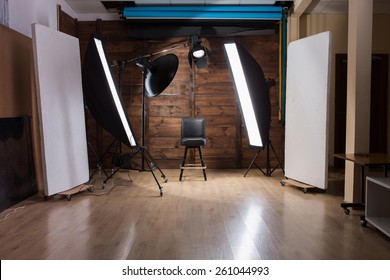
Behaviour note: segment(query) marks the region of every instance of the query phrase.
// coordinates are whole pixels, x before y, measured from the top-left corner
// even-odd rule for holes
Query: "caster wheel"
[[[67,201],[71,201],[71,197],[72,199],[71,195],[67,195],[66,197]]]
[[[346,209],[345,207],[344,212],[347,216],[350,212],[351,211],[347,208]]]
[[[303,192],[306,193],[308,192],[308,189],[307,188],[303,188]]]
[[[280,182],[281,186],[285,186],[285,183],[286,182],[282,181]]]
[[[360,221],[361,225],[361,226],[366,227],[367,223],[367,221],[366,220],[362,220]]]
[[[164,196],[163,195],[163,190],[161,188],[160,193],[160,197]]]

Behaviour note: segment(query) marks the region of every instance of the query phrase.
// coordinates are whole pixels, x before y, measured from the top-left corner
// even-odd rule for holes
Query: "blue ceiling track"
[[[123,10],[123,17],[127,19],[194,19],[205,20],[209,19],[216,20],[232,19],[247,20],[280,20],[283,15],[283,7],[277,6],[266,6],[268,5],[260,6],[223,6],[219,5],[215,6],[189,6],[147,6],[125,7]]]

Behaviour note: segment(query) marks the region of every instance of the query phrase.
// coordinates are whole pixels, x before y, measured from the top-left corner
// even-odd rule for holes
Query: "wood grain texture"
[[[183,150],[181,146],[177,144],[180,138],[178,122],[182,117],[197,117],[206,118],[207,144],[204,148],[205,161],[210,168],[240,168],[248,166],[253,157],[253,153],[248,146],[246,134],[238,107],[232,81],[227,66],[222,47],[222,43],[226,38],[214,37],[202,37],[202,44],[208,48],[208,68],[198,69],[188,63],[188,54],[189,48],[180,48],[170,51],[179,57],[179,68],[173,81],[163,93],[154,98],[146,98],[145,117],[145,143],[154,158],[162,168],[176,168],[178,159],[182,157]],[[129,27],[121,21],[98,21],[94,22],[77,22],[77,32],[80,39],[81,56],[82,58],[91,32],[101,34],[109,61],[124,61],[169,48],[189,40],[189,38],[171,38],[154,40],[140,39],[133,39],[128,36]],[[141,124],[142,70],[133,63],[128,63],[122,68],[120,84],[118,67],[111,68],[114,79],[120,87],[121,94],[137,139],[141,143]],[[278,79],[279,68],[279,34],[228,38],[238,40],[251,53],[263,68],[266,78]],[[278,90],[277,86],[271,90],[272,118],[270,134],[279,158],[283,162],[284,138],[284,129],[278,120]],[[94,148],[101,155],[107,148],[110,142],[109,137],[103,137],[96,122],[90,121],[88,129],[88,137]],[[265,157],[263,153],[257,162],[261,166],[265,166]],[[108,156],[102,163],[105,167],[110,168],[110,160]],[[90,166],[96,166],[96,159],[90,156]],[[271,157],[271,165],[275,167],[278,163],[275,157]],[[150,58],[154,61],[159,55]]]
[[[208,180],[204,181],[201,170],[186,170],[183,180],[179,182],[179,168],[164,170],[169,181],[164,184],[164,196],[160,197],[158,188],[151,174],[137,171],[119,171],[103,190],[100,183],[105,177],[98,172],[93,179],[95,189],[91,192],[85,191],[75,195],[68,201],[62,196],[54,196],[45,201],[40,195],[29,199],[30,203],[22,202],[16,206],[26,206],[0,222],[0,256],[1,260],[14,259],[95,259],[99,260],[124,259],[181,259],[185,260],[198,259],[234,259],[301,260],[390,259],[390,239],[368,223],[367,228],[360,225],[360,211],[353,211],[346,216],[340,206],[343,199],[343,175],[335,172],[329,180],[329,187],[325,193],[315,188],[306,193],[292,185],[281,186],[280,182],[284,177],[279,169],[270,177],[262,176],[259,171],[252,171],[243,177],[244,169],[207,169]],[[0,213],[0,219],[13,210],[9,209]]]

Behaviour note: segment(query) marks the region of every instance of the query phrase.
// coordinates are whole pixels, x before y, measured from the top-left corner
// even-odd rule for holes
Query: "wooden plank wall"
[[[161,168],[178,168],[184,151],[180,144],[181,118],[186,117],[204,117],[206,122],[207,145],[203,148],[205,161],[209,168],[247,168],[256,152],[248,148],[248,143],[245,130],[243,126],[233,86],[227,66],[222,47],[222,42],[227,38],[213,37],[202,38],[202,44],[208,48],[209,61],[208,68],[198,69],[188,63],[188,47],[179,48],[169,52],[176,54],[179,59],[179,69],[173,81],[163,93],[153,98],[146,98],[146,124],[145,143],[152,156]],[[102,37],[109,61],[126,61],[143,55],[160,51],[184,42],[188,42],[189,38],[147,39],[133,39],[128,37],[129,27],[122,21],[103,21],[99,20],[94,22],[77,22],[77,34],[80,40],[81,59],[86,48],[90,34],[94,33]],[[118,85],[131,121],[132,126],[139,143],[141,143],[142,75],[142,69],[132,63],[126,63],[120,72],[119,67],[112,67],[112,73]],[[252,36],[229,38],[238,40],[256,59],[262,67],[266,78],[278,79],[279,68],[279,36],[277,32],[273,35]],[[104,155],[109,146],[114,143],[109,152],[116,152],[117,145],[112,137],[100,128],[92,118],[88,117],[87,128],[89,142],[91,147],[98,156]],[[270,136],[278,157],[283,163],[284,139],[284,129],[278,120],[278,86],[271,88],[272,119]],[[90,148],[90,167],[96,166],[98,160]],[[111,167],[111,153],[106,153],[107,157],[103,162],[104,167]],[[263,151],[257,162],[260,166],[265,167],[265,151]],[[271,166],[276,166],[278,162],[271,151]],[[136,159],[132,162],[134,167],[139,166],[140,160]],[[127,152],[127,147],[121,147],[121,152]],[[159,55],[150,58],[154,61]],[[192,160],[195,154],[191,154]]]

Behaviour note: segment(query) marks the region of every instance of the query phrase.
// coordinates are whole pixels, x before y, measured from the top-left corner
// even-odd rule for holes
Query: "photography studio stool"
[[[181,182],[184,169],[202,169],[205,181],[207,180],[206,173],[206,166],[203,159],[202,151],[201,147],[206,145],[205,124],[205,120],[202,118],[182,118],[181,135],[181,145],[185,147],[184,156],[182,162],[180,166],[180,177],[179,179]],[[200,159],[201,163],[199,164],[186,164],[187,152],[189,148],[198,149]]]

